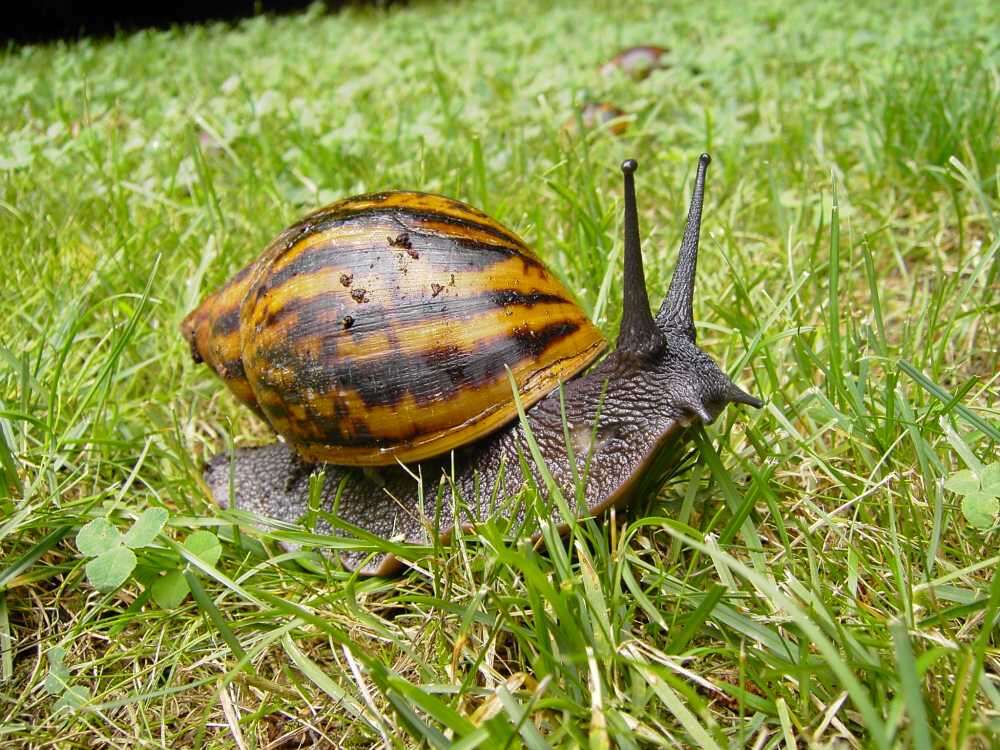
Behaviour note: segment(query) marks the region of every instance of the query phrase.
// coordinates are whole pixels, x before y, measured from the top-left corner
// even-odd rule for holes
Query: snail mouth
[[[692,407],[692,421],[695,421],[695,417],[702,423],[707,425],[713,423],[722,410],[722,406],[717,406],[710,402],[708,403],[697,404]]]
[[[725,409],[730,401],[726,398],[717,400],[707,400],[702,403],[701,409],[698,413],[699,417],[704,424],[710,424],[714,422]]]
[[[687,413],[677,419],[682,425],[687,426],[697,421],[707,425],[713,423],[725,409],[729,403],[740,403],[760,409],[764,403],[733,385],[732,392],[727,392],[725,397],[718,399],[706,399],[700,402],[696,401],[680,405]]]
[[[696,397],[677,401],[671,404],[676,412],[675,420],[681,427],[685,428],[700,422],[705,425],[712,424],[726,406],[727,401],[701,400]]]

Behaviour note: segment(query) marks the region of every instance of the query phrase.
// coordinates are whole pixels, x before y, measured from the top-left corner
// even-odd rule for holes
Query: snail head
[[[666,295],[655,317],[651,313],[645,282],[640,244],[634,178],[638,165],[634,158],[623,161],[625,203],[624,212],[624,293],[622,318],[615,356],[621,361],[631,362],[639,371],[648,375],[647,381],[651,386],[668,394],[674,411],[696,415],[705,423],[712,422],[728,402],[737,402],[760,408],[762,402],[738,387],[695,343],[696,335],[693,314],[693,299],[706,175],[710,160],[709,154],[702,154],[699,161],[687,219],[675,269]]]

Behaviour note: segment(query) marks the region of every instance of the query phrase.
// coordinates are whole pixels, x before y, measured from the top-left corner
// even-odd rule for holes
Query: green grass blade
[[[234,633],[219,610],[208,596],[197,577],[191,570],[185,570],[184,575],[190,588],[192,596],[203,612],[209,619],[230,649],[237,660],[245,659],[246,653]]]
[[[1000,429],[982,419],[962,404],[954,403],[953,398],[947,391],[935,383],[906,360],[899,360],[898,367],[926,391],[943,404],[954,404],[954,411],[967,423],[979,430],[993,441],[1000,443]]]
[[[918,750],[929,750],[933,747],[921,685],[922,681],[917,669],[908,631],[904,622],[897,620],[890,625],[895,651],[897,668],[903,692],[903,696],[913,735],[914,747]]]
[[[45,553],[52,549],[66,536],[72,531],[73,526],[63,526],[53,530],[35,544],[12,564],[0,571],[0,591],[5,590],[11,582],[37,562]]]
[[[836,647],[823,634],[821,630],[795,602],[782,593],[778,587],[752,569],[723,552],[690,538],[675,530],[668,524],[664,524],[663,529],[667,533],[683,540],[684,544],[712,558],[752,584],[793,620],[820,652],[854,702],[876,746],[888,750],[891,746],[882,719],[877,713],[867,690],[851,669],[844,661]]]

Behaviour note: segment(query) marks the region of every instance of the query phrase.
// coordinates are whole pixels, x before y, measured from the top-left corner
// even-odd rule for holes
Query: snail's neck
[[[456,453],[461,469],[456,479],[469,498],[478,486],[480,495],[499,485],[500,495],[514,495],[527,481],[521,469],[523,456],[539,487],[545,487],[529,444],[529,432],[548,471],[566,497],[572,498],[581,484],[589,507],[595,511],[624,498],[663,445],[690,423],[690,419],[676,419],[665,406],[665,394],[659,391],[655,377],[651,385],[648,369],[629,357],[612,354],[585,376],[569,382],[540,401],[527,414],[527,425],[517,422],[483,442]]]

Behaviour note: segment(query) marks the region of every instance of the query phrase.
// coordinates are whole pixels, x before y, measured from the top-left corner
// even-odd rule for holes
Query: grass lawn
[[[0,746],[7,747],[831,747],[997,747],[1000,742],[1000,549],[996,503],[1000,482],[1000,9],[982,2],[834,10],[834,4],[628,3],[508,3],[417,2],[391,9],[303,15],[0,51],[0,316]],[[637,186],[650,297],[658,304],[673,266],[697,155],[712,153],[695,309],[700,345],[766,408],[731,407],[693,443],[682,473],[623,513],[573,524],[569,537],[532,548],[491,521],[444,546],[405,553],[413,568],[398,579],[357,579],[311,548],[287,554],[278,540],[310,538],[286,529],[263,530],[209,502],[199,474],[205,459],[229,446],[269,441],[269,431],[192,358],[177,326],[185,314],[305,211],[346,195],[396,187],[438,192],[473,203],[522,235],[562,277],[612,340],[621,314],[621,159],[638,158]],[[666,44],[672,64],[641,81],[600,75],[598,65],[626,45]],[[627,133],[562,128],[585,101],[613,101],[628,114]]]

